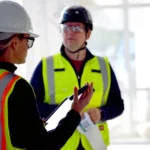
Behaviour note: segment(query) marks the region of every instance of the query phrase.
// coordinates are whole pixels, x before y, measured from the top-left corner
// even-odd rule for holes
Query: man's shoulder
[[[103,59],[108,57],[105,56],[93,55],[95,57]]]
[[[106,56],[93,55],[93,58],[95,58],[103,60],[108,60],[109,61],[108,57]]]

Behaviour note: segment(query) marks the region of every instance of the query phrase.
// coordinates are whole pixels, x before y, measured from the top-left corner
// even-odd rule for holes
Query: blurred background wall
[[[18,66],[18,70],[17,73],[23,76],[28,80],[30,80],[33,71],[37,64],[43,56],[51,55],[59,51],[61,44],[61,39],[59,27],[59,16],[62,9],[66,6],[75,4],[79,4],[85,6],[91,11],[94,23],[94,29],[92,36],[89,40],[87,45],[91,52],[100,56],[107,56],[109,59],[116,73],[125,103],[125,111],[120,117],[109,121],[109,125],[111,136],[111,144],[150,144],[150,67],[149,69],[150,61],[150,0],[13,0],[24,6],[29,13],[32,19],[34,29],[40,36],[35,42],[33,48],[29,50],[29,54],[27,58],[27,62],[23,65]]]

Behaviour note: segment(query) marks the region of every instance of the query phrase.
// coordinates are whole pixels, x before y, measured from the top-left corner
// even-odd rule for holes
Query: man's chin
[[[77,48],[72,46],[68,46],[67,49],[72,52],[74,52],[79,49]]]

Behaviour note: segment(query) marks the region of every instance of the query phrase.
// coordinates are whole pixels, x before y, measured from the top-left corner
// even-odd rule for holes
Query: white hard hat
[[[25,33],[30,34],[31,37],[38,37],[38,35],[33,33],[33,29],[30,17],[29,16],[25,9],[19,4],[15,2],[9,1],[0,1],[0,32],[16,34],[17,33]]]

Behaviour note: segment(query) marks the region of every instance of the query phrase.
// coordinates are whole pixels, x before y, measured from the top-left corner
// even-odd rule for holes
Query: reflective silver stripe
[[[6,88],[8,84],[15,75],[11,73],[9,74],[7,74],[4,78],[0,80],[0,117],[1,115],[1,110],[2,112],[1,108],[2,110],[2,104],[1,106],[2,102],[1,104],[3,94],[5,90],[5,88]],[[2,125],[0,121],[0,148],[2,145]]]
[[[47,62],[47,67],[48,81],[49,90],[50,98],[50,104],[56,104],[55,97],[55,93],[54,78],[54,69],[53,56],[49,56],[51,57],[46,58]]]
[[[98,57],[98,59],[100,66],[103,80],[103,88],[104,86],[103,91],[103,96],[101,106],[104,106],[105,104],[104,96],[106,92],[108,85],[108,74],[106,65],[105,61],[103,57]]]

